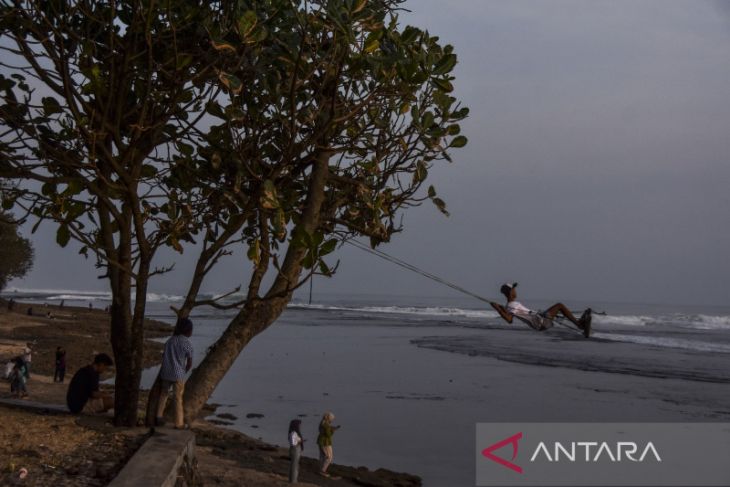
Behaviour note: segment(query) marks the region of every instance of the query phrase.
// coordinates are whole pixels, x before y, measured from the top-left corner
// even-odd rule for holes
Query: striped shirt
[[[189,339],[182,335],[173,335],[165,344],[160,372],[160,379],[175,382],[184,380],[186,375],[186,367],[188,359],[192,360],[193,354],[193,348]]]

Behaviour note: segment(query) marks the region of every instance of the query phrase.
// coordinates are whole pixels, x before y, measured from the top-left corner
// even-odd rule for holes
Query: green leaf
[[[194,148],[191,145],[180,142],[177,143],[177,148],[180,152],[182,154],[186,156],[192,156],[194,152]]]
[[[235,95],[239,94],[242,90],[243,86],[240,79],[234,75],[227,73],[221,71],[219,75],[219,79],[224,86]]]
[[[302,261],[302,266],[306,269],[311,269],[315,263],[313,255],[311,252],[308,252]]]
[[[68,226],[65,224],[63,224],[58,227],[56,238],[57,243],[62,247],[65,247],[68,243],[70,239],[70,232]]]
[[[319,263],[319,267],[320,271],[323,275],[328,276],[328,277],[332,275],[332,272],[324,261],[320,260]]]
[[[372,32],[367,38],[364,45],[364,52],[371,53],[378,49],[380,45],[378,38],[379,37]]]
[[[52,97],[45,97],[41,99],[45,115],[49,116],[62,111],[62,107],[56,99]]]
[[[140,174],[142,178],[152,178],[156,175],[158,171],[157,170],[154,166],[149,164],[144,164],[141,169]]]
[[[424,161],[419,161],[416,165],[416,169],[414,173],[414,182],[419,183],[423,181],[427,178],[428,173],[428,169]]]
[[[421,123],[426,128],[430,128],[434,123],[435,119],[434,114],[430,111],[426,111],[423,116]]]
[[[42,185],[41,190],[41,191],[44,196],[48,196],[52,195],[56,193],[56,187],[55,183],[47,182]]]
[[[258,265],[260,260],[260,244],[258,239],[251,243],[247,252],[247,257],[253,262]]]
[[[255,11],[249,10],[243,14],[241,18],[239,18],[238,23],[238,31],[240,36],[245,39],[250,35],[252,31],[256,26],[258,22],[258,18]]]
[[[319,250],[319,255],[322,256],[332,253],[336,248],[338,241],[335,239],[330,239],[321,246]]]
[[[444,75],[448,73],[453,69],[457,62],[457,57],[453,54],[449,54],[442,57],[435,65],[432,73],[435,75]]]
[[[216,117],[223,119],[225,118],[225,113],[219,103],[215,101],[212,101],[207,104],[207,112]]]
[[[403,31],[400,36],[403,43],[408,44],[415,40],[421,32],[421,30],[412,26],[407,26]]]
[[[436,78],[432,78],[432,82],[441,90],[448,93],[453,91],[453,86],[448,80]]]
[[[432,200],[433,202],[437,207],[444,215],[448,216],[450,215],[448,211],[446,209],[446,205],[444,201],[442,199],[438,198],[433,198]]]
[[[463,147],[467,144],[468,140],[466,136],[461,135],[456,137],[455,137],[450,144],[450,147],[456,148],[460,148]]]
[[[263,208],[268,209],[274,209],[279,207],[279,202],[278,200],[276,188],[272,180],[265,180],[263,188],[263,192],[260,203]]]

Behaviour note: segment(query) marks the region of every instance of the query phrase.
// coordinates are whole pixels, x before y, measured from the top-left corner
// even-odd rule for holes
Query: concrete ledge
[[[0,405],[9,407],[13,407],[28,410],[45,414],[71,414],[65,405],[58,405],[42,403],[23,399],[4,398],[0,400]]]
[[[185,470],[194,463],[195,453],[195,434],[188,430],[179,430],[164,428],[158,428],[153,436],[148,439],[132,457],[108,487],[176,487],[178,476],[183,474],[180,469]]]

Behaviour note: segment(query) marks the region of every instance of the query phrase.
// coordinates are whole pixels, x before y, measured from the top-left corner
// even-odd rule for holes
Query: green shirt
[[[319,434],[317,440],[317,444],[320,446],[332,446],[332,437],[334,433],[334,430],[330,424],[322,422],[319,427]]]

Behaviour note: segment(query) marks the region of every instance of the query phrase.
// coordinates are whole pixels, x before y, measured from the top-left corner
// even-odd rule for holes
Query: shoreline
[[[76,370],[90,362],[93,354],[103,352],[110,353],[108,314],[102,310],[68,306],[28,304],[16,301],[14,312],[8,312],[6,302],[0,300],[0,359],[6,360],[19,354],[27,343],[32,343],[33,356],[28,391],[30,400],[48,404],[65,404],[65,393],[68,383]],[[246,481],[263,487],[288,485],[287,473],[289,468],[288,449],[267,443],[221,425],[214,424],[217,417],[208,420],[201,416],[191,425],[198,442],[198,468],[205,485],[234,486]],[[299,485],[343,486],[362,485],[377,487],[414,487],[422,484],[418,476],[382,469],[371,470],[364,467],[353,467],[333,464],[330,470],[333,478],[324,478],[315,473],[317,460],[308,456],[301,456]],[[92,418],[92,429],[104,432],[100,440],[110,445],[121,445],[119,438],[124,437],[125,455],[130,456],[141,444],[138,439],[146,434],[147,428],[117,429],[111,427],[110,416]],[[173,326],[161,321],[145,319],[145,336],[144,367],[149,368],[159,364],[163,347],[156,339],[169,335]],[[78,468],[67,470],[69,478],[73,477],[71,485],[105,485],[126,463],[126,457],[121,465],[118,458],[107,458],[118,463],[95,457],[94,462],[107,465],[102,475],[91,471],[88,476],[104,481],[97,484],[92,481],[85,483],[75,476]],[[25,440],[36,446],[25,453],[45,470],[57,475],[57,467],[42,462],[45,453],[47,440],[44,433],[30,431]],[[66,381],[62,384],[53,382],[55,349],[59,344],[67,350]],[[62,434],[70,434],[75,424],[77,428],[89,428],[89,417],[57,416],[64,425],[50,424],[52,428]],[[48,419],[43,416],[17,409],[11,413],[18,416],[20,421],[43,425]],[[216,405],[208,405],[201,414],[207,418],[215,415]],[[144,412],[147,391],[143,389],[139,409]],[[33,306],[36,317],[25,314],[28,306]],[[107,447],[106,455],[112,457],[120,455]],[[311,445],[304,455],[313,455]],[[10,397],[6,389],[0,397]],[[89,455],[82,452],[80,461]],[[4,415],[10,409],[0,408]],[[50,311],[55,318],[45,317]],[[72,462],[70,455],[65,461]],[[37,485],[28,481],[26,485]]]

